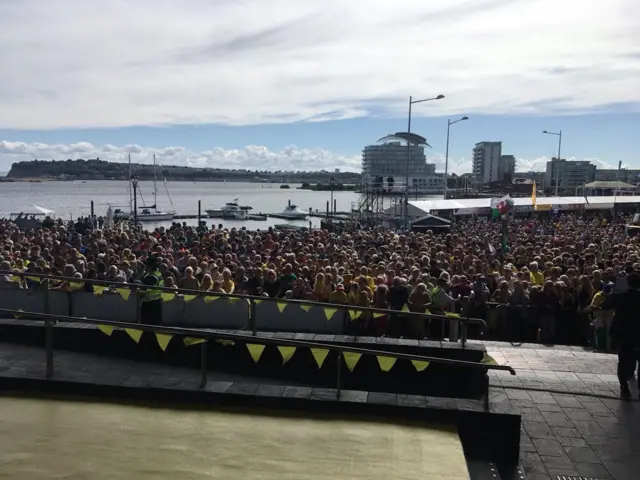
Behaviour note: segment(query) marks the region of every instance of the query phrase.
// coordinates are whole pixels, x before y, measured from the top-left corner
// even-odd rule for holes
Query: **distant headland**
[[[267,171],[236,169],[202,168],[170,165],[156,166],[156,174],[158,178],[173,181],[247,182],[270,183],[296,183],[321,185],[330,183],[360,185],[362,176],[358,173],[333,171],[335,172],[321,171],[312,172],[292,171]],[[46,180],[61,181],[84,180],[129,180],[129,164],[104,161],[99,159],[51,161],[33,160],[13,163],[6,177],[1,177],[0,181],[39,181]],[[139,180],[151,180],[154,176],[154,166],[147,164],[131,163],[131,170]]]

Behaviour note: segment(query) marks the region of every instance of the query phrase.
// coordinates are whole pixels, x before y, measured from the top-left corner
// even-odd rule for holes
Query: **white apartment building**
[[[374,185],[382,179],[382,189],[391,187],[397,190],[404,190],[405,177],[407,169],[407,156],[409,160],[408,171],[409,190],[418,192],[436,189],[443,187],[443,174],[435,174],[435,164],[427,164],[424,146],[413,145],[409,147],[399,141],[394,141],[386,143],[365,146],[362,155],[362,176],[364,185]],[[388,179],[392,179],[391,184]]]
[[[473,150],[472,161],[472,172],[479,183],[485,184],[503,179],[500,173],[500,160],[502,156],[502,142],[484,141],[476,144]]]

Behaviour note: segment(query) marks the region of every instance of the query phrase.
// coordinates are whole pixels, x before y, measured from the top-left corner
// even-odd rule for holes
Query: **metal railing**
[[[224,340],[252,342],[268,345],[315,348],[319,348],[335,352],[337,356],[336,385],[337,399],[341,397],[342,357],[345,352],[361,354],[361,355],[388,356],[400,359],[433,363],[456,367],[460,367],[476,369],[508,371],[512,376],[517,374],[511,366],[503,365],[497,365],[444,358],[400,353],[324,343],[272,337],[257,337],[247,334],[216,332],[200,329],[177,327],[159,326],[56,315],[8,309],[0,309],[0,314],[19,315],[28,315],[32,320],[45,322],[46,379],[52,379],[54,374],[54,368],[53,341],[55,325],[58,321],[64,322],[111,326],[117,328],[135,329],[148,332],[182,336],[203,339],[200,350],[200,368],[201,372],[200,390],[207,386],[207,346],[209,340]]]
[[[466,315],[451,316],[428,313],[414,312],[363,306],[339,304],[309,300],[250,296],[243,294],[234,294],[177,288],[149,286],[143,284],[119,282],[104,280],[67,277],[25,272],[0,271],[0,273],[25,279],[29,277],[48,281],[44,286],[48,290],[50,281],[68,282],[72,284],[84,284],[88,283],[95,286],[101,286],[131,289],[132,292],[157,291],[182,295],[196,295],[202,297],[231,298],[244,299],[249,304],[249,326],[254,336],[257,336],[256,307],[257,302],[283,303],[304,306],[336,309],[342,312],[345,328],[349,325],[349,311],[356,311],[364,313],[390,315],[395,317],[400,316],[405,319],[424,320],[435,320],[441,322],[443,335],[446,322],[460,325],[460,338],[462,347],[465,347],[468,336],[468,325],[473,324],[479,324],[485,330],[488,324],[482,319],[469,317],[469,308]],[[46,306],[47,301],[45,301],[45,313],[47,313]]]

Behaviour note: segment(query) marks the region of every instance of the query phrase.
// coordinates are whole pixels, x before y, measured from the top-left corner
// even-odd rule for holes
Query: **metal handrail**
[[[411,318],[427,318],[437,320],[462,321],[468,324],[481,324],[485,329],[487,325],[483,319],[463,316],[449,316],[430,313],[410,312],[403,312],[396,310],[340,304],[303,300],[280,298],[262,297],[239,294],[233,294],[186,289],[152,286],[104,280],[67,277],[25,272],[0,271],[1,274],[23,277],[32,277],[44,279],[81,283],[89,283],[94,285],[111,286],[122,288],[132,288],[138,290],[153,290],[177,294],[223,297],[244,299],[251,302],[259,301],[264,302],[284,302],[288,304],[293,304],[325,308],[332,308],[374,313],[381,313],[386,315],[399,313],[403,316]]]
[[[97,325],[104,325],[123,328],[129,328],[156,333],[172,335],[181,335],[206,339],[235,340],[268,345],[274,345],[328,349],[334,351],[354,353],[359,353],[365,355],[381,355],[390,356],[400,359],[423,361],[454,366],[508,371],[512,375],[516,374],[514,369],[507,365],[494,365],[468,361],[401,353],[324,343],[274,337],[256,336],[245,334],[220,332],[203,329],[151,325],[125,322],[103,320],[57,315],[9,309],[0,309],[0,313],[9,314],[13,316],[28,316],[32,319],[46,321],[60,321],[72,323],[81,323]]]

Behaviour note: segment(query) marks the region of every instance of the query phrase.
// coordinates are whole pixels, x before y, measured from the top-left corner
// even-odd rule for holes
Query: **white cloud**
[[[361,167],[361,155],[347,156],[319,148],[303,149],[291,145],[280,151],[271,151],[265,146],[250,145],[240,149],[225,149],[218,147],[209,150],[198,152],[179,146],[152,148],[135,145],[116,146],[109,144],[100,146],[85,142],[70,144],[53,144],[0,141],[0,170],[9,170],[12,163],[36,159],[43,160],[89,159],[98,157],[103,160],[118,162],[126,162],[130,154],[134,163],[151,163],[154,153],[160,165],[176,165],[197,167],[281,171],[318,171],[322,169],[331,171],[336,168],[346,171],[360,172]],[[533,159],[517,158],[516,167],[517,172],[544,171],[549,158],[542,157]],[[459,174],[471,171],[471,159],[461,158],[449,158],[449,172]],[[428,163],[435,163],[437,172],[444,172],[445,158],[443,154],[435,152],[428,152]],[[601,168],[616,168],[616,166],[594,158],[585,158]],[[578,160],[576,157],[567,160]]]
[[[81,0],[9,0],[0,2],[0,127],[27,129],[202,123],[249,124],[358,117],[371,113],[404,114],[407,95],[447,95],[446,99],[415,110],[416,115],[445,114],[454,112],[531,114],[593,110],[619,102],[639,102],[640,51],[637,20],[640,16],[640,3],[636,0],[402,0],[318,1],[274,0],[163,0],[111,0],[104,2]]]

